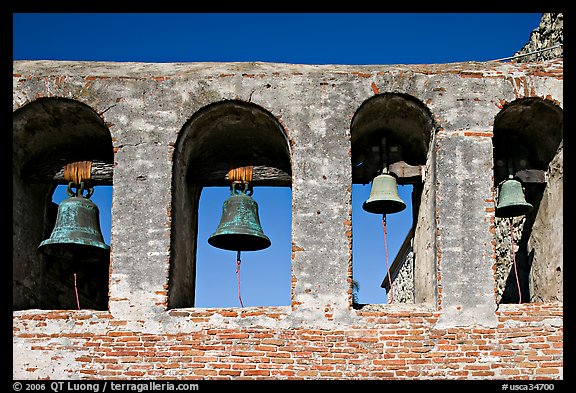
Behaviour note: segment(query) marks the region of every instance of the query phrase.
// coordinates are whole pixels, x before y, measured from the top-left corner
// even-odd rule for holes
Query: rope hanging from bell
[[[70,191],[73,186],[77,190],[74,196],[82,196],[84,187],[84,179],[87,179],[88,182],[90,178],[91,166],[91,161],[83,161],[81,162],[75,162],[65,165],[64,170],[64,179],[68,181],[68,188]],[[77,309],[81,310],[77,285],[77,273],[73,272],[75,296],[76,296]]]
[[[216,230],[208,239],[208,243],[215,247],[237,252],[236,269],[238,284],[238,296],[241,306],[243,306],[240,290],[240,275],[241,251],[254,251],[264,249],[271,245],[270,239],[263,233],[258,216],[258,205],[251,196],[253,192],[252,183],[253,166],[232,168],[228,173],[227,177],[230,182],[230,197],[223,203],[223,210],[220,222]]]
[[[520,180],[516,179],[514,176],[515,171],[516,151],[517,142],[515,136],[512,139],[507,141],[512,147],[511,155],[506,157],[508,173],[508,178],[500,183],[498,190],[498,198],[495,210],[495,217],[509,218],[510,242],[510,250],[517,286],[519,299],[518,303],[522,303],[522,296],[520,283],[517,266],[516,257],[514,249],[514,240],[513,221],[514,217],[522,216],[527,214],[534,209],[533,205],[527,202],[523,185]]]
[[[230,170],[228,174],[228,179],[233,183],[231,184],[237,183],[244,184],[247,190],[252,179],[253,170],[252,165],[248,167],[244,167],[234,168]],[[240,276],[241,256],[241,252],[242,251],[238,250],[236,260],[237,287],[237,295],[242,309],[244,306],[241,295],[241,281]]]
[[[65,257],[71,260],[77,269],[76,261],[80,259],[85,250],[96,245],[98,249],[110,249],[103,242],[97,221],[98,217],[94,215],[92,207],[93,203],[87,199],[93,194],[93,189],[90,185],[90,180],[92,161],[79,161],[68,163],[64,168],[64,179],[68,182],[67,191],[69,197],[60,204],[56,221],[51,237],[40,244],[39,248],[43,253]],[[77,308],[81,310],[77,282],[77,273],[73,272],[73,282]],[[87,194],[83,195],[86,190]]]
[[[386,302],[388,303],[392,303],[394,299],[394,295],[392,282],[390,274],[389,263],[388,251],[387,242],[387,233],[386,220],[386,216],[385,212],[382,216],[382,222],[384,239],[385,257],[386,267],[389,285],[390,285],[390,301]]]
[[[401,212],[406,208],[406,204],[400,197],[398,193],[398,187],[396,177],[389,173],[388,166],[390,158],[390,152],[386,137],[382,137],[381,142],[378,147],[382,169],[381,173],[373,178],[369,198],[363,203],[362,207],[367,213],[382,214],[382,224],[384,236],[384,242],[386,266],[387,275],[390,288],[390,301],[387,303],[393,302],[394,297],[393,288],[390,272],[388,258],[387,235],[386,215]]]
[[[82,161],[78,162],[73,162],[64,166],[64,179],[68,181],[68,193],[70,194],[73,187],[77,189],[73,195],[82,197],[85,186],[85,184],[89,184],[90,178],[92,161]],[[77,284],[77,273],[73,272],[74,286],[77,308],[79,310],[81,309]],[[89,198],[92,194],[93,190],[90,186],[87,196]]]
[[[240,272],[241,258],[240,256],[241,252],[237,251],[236,265],[237,283],[237,293],[240,304],[242,308],[244,307],[241,295],[240,276]]]
[[[513,262],[514,271],[516,280],[519,299],[518,303],[521,304],[522,302],[522,297],[520,284],[519,279],[515,254],[514,247],[513,221],[513,217],[509,217],[510,240],[510,247],[511,255]]]

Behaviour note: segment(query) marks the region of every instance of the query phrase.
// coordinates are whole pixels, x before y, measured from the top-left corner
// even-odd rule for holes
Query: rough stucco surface
[[[106,361],[94,361],[108,343],[115,342],[115,349],[98,356],[113,358],[112,375],[122,375],[137,356],[154,356],[158,353],[121,351],[121,338],[183,350],[208,351],[207,358],[187,360],[203,364],[196,376],[219,374],[203,365],[224,362],[238,345],[255,351],[255,339],[275,340],[281,352],[290,341],[320,342],[304,355],[284,355],[311,374],[288,374],[305,378],[319,376],[321,370],[308,370],[305,359],[320,367],[322,353],[353,353],[346,376],[352,378],[358,374],[383,378],[447,377],[445,361],[407,363],[400,356],[390,359],[405,367],[406,374],[396,374],[381,357],[413,331],[422,346],[411,354],[424,357],[426,353],[461,353],[464,348],[442,344],[442,336],[456,338],[455,331],[472,333],[471,327],[503,353],[485,353],[480,367],[504,361],[509,369],[506,339],[510,329],[522,329],[521,338],[531,333],[521,316],[532,315],[531,305],[496,310],[492,235],[493,197],[491,143],[493,120],[504,104],[527,95],[552,100],[562,108],[563,65],[561,59],[537,64],[478,63],[372,66],[271,64],[263,63],[191,63],[165,64],[14,61],[13,107],[14,111],[41,97],[62,97],[80,101],[99,113],[111,133],[114,151],[114,181],[109,310],[73,312],[25,309],[14,312],[14,379],[47,377],[62,379],[78,377],[77,370],[83,369],[90,378],[106,367]],[[235,99],[253,103],[272,113],[284,127],[289,140],[292,168],[292,306],[242,309],[167,309],[170,242],[172,156],[179,132],[194,113],[213,102]],[[416,288],[416,303],[353,310],[350,299],[351,194],[350,121],[364,100],[384,91],[411,94],[429,108],[437,125],[433,159],[425,192],[430,194],[425,226],[418,227],[416,235],[425,237],[416,248],[416,270],[420,251],[437,274],[422,296]],[[560,336],[562,305],[533,305],[540,311],[533,323],[551,335],[550,344]],[[147,377],[161,371],[173,377],[193,370],[175,366],[146,369]],[[258,369],[258,373],[239,372],[241,376],[280,377],[278,369]],[[15,179],[14,201],[23,200],[26,189]],[[15,235],[23,232],[17,217],[24,214],[14,205]],[[451,378],[469,377],[479,369],[461,369]],[[558,379],[561,368],[557,362],[544,371]],[[223,347],[197,349],[203,340]],[[501,371],[487,375],[494,378],[515,376]],[[258,364],[254,353],[250,356],[249,364]],[[495,328],[509,322],[501,334]],[[527,342],[522,360],[528,362]]]
[[[213,101],[239,99],[261,105],[277,117],[285,127],[292,146],[293,178],[293,241],[296,251],[293,258],[294,302],[304,305],[294,311],[307,313],[328,306],[347,314],[348,301],[339,294],[348,290],[347,273],[349,240],[343,229],[350,210],[349,128],[351,119],[360,104],[376,92],[397,91],[415,96],[430,108],[435,120],[443,130],[438,151],[461,152],[458,162],[437,163],[447,180],[438,179],[440,187],[453,179],[456,173],[469,176],[468,170],[477,175],[490,172],[488,141],[477,141],[463,151],[460,147],[473,142],[452,142],[452,133],[468,130],[490,132],[493,120],[503,103],[528,94],[551,96],[561,104],[561,63],[551,62],[543,73],[540,66],[499,63],[459,63],[446,65],[378,66],[325,66],[253,63],[214,64],[210,63],[176,64],[103,63],[23,61],[14,63],[15,84],[14,109],[40,96],[56,96],[79,99],[102,115],[111,132],[115,150],[114,192],[113,255],[110,290],[112,312],[158,315],[153,310],[163,304],[167,265],[155,261],[168,259],[169,242],[169,220],[171,155],[178,132],[194,112]],[[489,189],[490,176],[481,176],[482,185],[475,189],[484,200]],[[478,244],[477,254],[481,256],[480,248],[488,247],[484,238],[470,235],[466,239]],[[482,160],[482,170],[465,166],[470,160]],[[450,199],[449,206],[462,206],[462,214],[467,214],[463,201]],[[314,236],[319,232],[325,234],[325,241],[319,243]],[[458,231],[450,232],[456,242],[460,241]],[[448,150],[442,149],[441,143],[449,143]],[[135,275],[135,269],[147,273]],[[471,196],[460,195],[467,202]],[[441,235],[443,243],[451,240]],[[324,261],[310,264],[309,260]]]
[[[492,166],[490,141],[464,137],[443,137],[439,138],[438,161],[438,188],[437,207],[439,211],[439,248],[442,254],[440,264],[440,275],[443,286],[443,308],[445,312],[440,319],[439,324],[469,324],[473,322],[494,327],[497,323],[494,312],[493,294],[492,261],[490,251],[489,219],[484,201],[490,198],[492,183],[489,177],[481,175],[491,171]],[[451,240],[444,242],[444,237]]]
[[[556,156],[550,165],[547,184],[544,194],[539,206],[539,213],[532,228],[531,236],[528,241],[528,248],[533,255],[531,263],[532,268],[530,272],[530,284],[531,302],[546,302],[563,301],[563,278],[564,274],[563,257],[563,242],[564,238],[563,221],[563,145],[561,145]]]

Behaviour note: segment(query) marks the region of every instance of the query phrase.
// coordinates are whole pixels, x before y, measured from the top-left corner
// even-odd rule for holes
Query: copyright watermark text
[[[502,392],[507,390],[512,391],[553,391],[555,386],[554,384],[550,383],[503,383],[502,386]]]
[[[37,392],[50,391],[55,393],[66,392],[76,392],[80,393],[85,392],[101,393],[108,392],[136,392],[140,393],[150,391],[199,391],[199,385],[195,383],[182,382],[160,381],[133,382],[125,381],[120,382],[104,381],[91,382],[73,381],[36,381],[32,382],[24,381],[17,381],[13,383],[13,391],[18,392]]]

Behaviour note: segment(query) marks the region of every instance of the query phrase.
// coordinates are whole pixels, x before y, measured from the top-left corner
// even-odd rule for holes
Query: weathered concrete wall
[[[563,242],[564,238],[563,223],[563,143],[559,149],[547,172],[547,183],[531,233],[528,243],[529,252],[532,256],[529,280],[530,288],[530,302],[563,302]]]
[[[410,243],[409,247],[403,255],[398,255],[397,258],[402,257],[399,269],[394,272],[394,276],[392,278],[392,283],[393,297],[387,303],[394,303],[415,304],[414,288],[414,255],[412,243],[413,243],[413,237],[407,238]],[[389,298],[391,294],[387,291]]]
[[[428,156],[424,170],[424,179],[417,221],[415,225],[415,236],[412,244],[414,264],[413,272],[414,290],[414,301],[418,304],[426,304],[432,307],[439,307],[438,286],[438,262],[437,257],[439,250],[437,249],[438,217],[436,204],[437,200],[436,192],[437,186],[436,174],[437,170],[437,157],[436,138],[431,139],[431,147],[428,152]]]
[[[492,183],[491,178],[482,174],[490,173],[492,169],[491,149],[490,132],[486,129],[486,136],[474,136],[443,134],[438,140],[438,182],[437,199],[439,240],[437,245],[440,250],[439,273],[442,284],[441,304],[444,312],[439,323],[452,325],[469,324],[473,321],[486,326],[496,326],[497,322],[494,313],[494,284],[492,276],[492,259],[489,214],[487,210],[492,204],[485,202],[492,197]],[[450,240],[444,242],[445,237]]]
[[[524,227],[527,220],[526,216],[507,218],[495,218],[495,251],[496,257],[495,272],[497,303],[518,303],[520,299],[518,292],[518,285],[520,285],[521,293],[527,294],[526,281],[525,279],[529,272],[524,263],[519,263],[525,261],[527,257],[526,245],[521,242]],[[522,301],[527,301],[528,296],[524,296]],[[516,259],[516,269],[514,266],[514,259]],[[518,282],[516,279],[516,272],[518,272]],[[512,228],[510,228],[510,221],[512,221]]]
[[[38,311],[32,302],[14,312],[14,378],[106,378],[110,377],[279,378],[507,378],[562,377],[562,303],[495,306],[493,227],[493,181],[491,143],[493,120],[504,104],[529,95],[563,104],[561,60],[536,64],[472,63],[377,66],[300,65],[255,63],[219,63],[165,64],[20,61],[14,63],[13,111],[17,111],[41,97],[67,98],[85,104],[99,114],[110,133],[113,144],[114,181],[109,300],[109,311]],[[257,105],[271,113],[283,126],[290,145],[292,168],[292,306],[271,308],[225,309],[168,308],[171,237],[173,155],[179,133],[196,112],[214,102],[238,100]],[[426,174],[426,218],[415,232],[416,299],[414,305],[387,305],[377,310],[354,310],[351,305],[350,255],[351,243],[351,168],[350,121],[362,103],[375,94],[387,92],[410,94],[429,108],[437,125]],[[14,160],[14,202],[27,199],[17,168],[25,162],[25,154]],[[42,238],[14,230],[14,249],[28,249]],[[33,252],[26,258],[12,260],[21,282],[37,259]],[[543,339],[542,346],[534,348],[529,338],[536,330]],[[26,215],[15,202],[14,226]],[[29,217],[35,227],[43,217]],[[418,278],[420,263],[427,273]],[[14,134],[26,127],[15,125]]]

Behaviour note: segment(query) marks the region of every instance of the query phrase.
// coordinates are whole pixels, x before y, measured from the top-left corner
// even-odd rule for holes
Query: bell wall
[[[498,62],[413,65],[307,65],[259,63],[123,63],[51,61],[16,61],[13,65],[13,379],[313,379],[563,379],[563,306],[560,285],[546,277],[562,280],[562,214],[554,207],[562,204],[560,163],[553,161],[553,175],[538,180],[544,189],[544,206],[532,227],[534,255],[531,285],[538,294],[528,302],[501,304],[498,293],[495,211],[495,164],[493,156],[494,119],[506,108],[530,97],[561,113],[563,105],[563,64],[561,60],[519,64]],[[187,166],[179,139],[211,104],[232,103],[256,109],[252,123],[271,118],[286,137],[292,204],[291,305],[277,307],[197,308],[186,297],[193,279],[195,246],[184,242],[175,247],[175,232],[194,234],[196,192],[190,184],[176,182]],[[419,209],[414,222],[414,303],[353,306],[352,301],[352,167],[352,120],[365,101],[382,94],[411,98],[431,116],[431,132],[424,163],[417,165],[421,189]],[[56,151],[65,160],[78,151],[81,156],[96,154],[114,174],[106,180],[113,185],[111,255],[102,308],[76,310],[74,306],[56,307],[45,261],[36,247],[50,233],[48,199],[54,184],[24,177],[29,166]],[[390,113],[390,125],[415,120]],[[176,253],[180,275],[172,277]],[[548,285],[554,285],[554,296],[545,295]],[[548,179],[556,186],[546,190]]]

